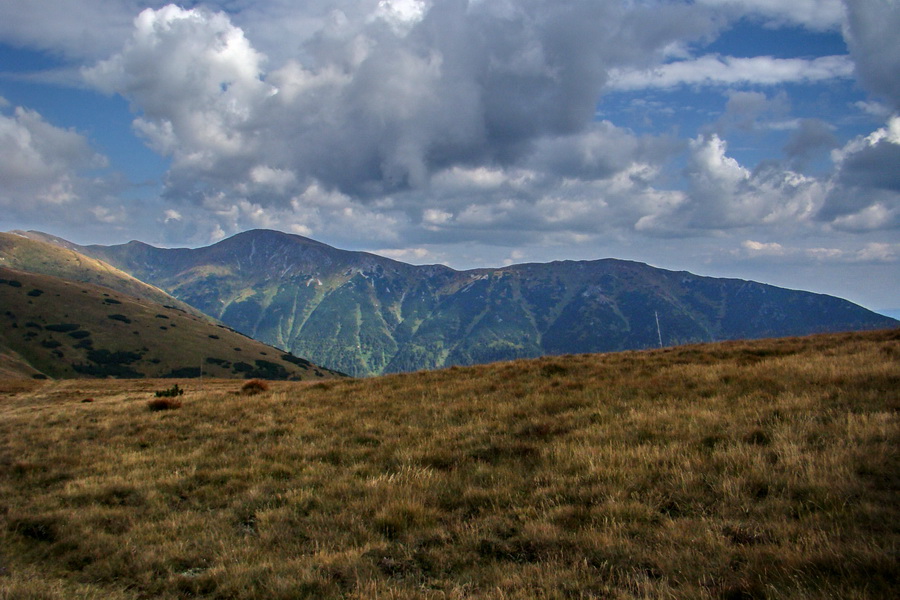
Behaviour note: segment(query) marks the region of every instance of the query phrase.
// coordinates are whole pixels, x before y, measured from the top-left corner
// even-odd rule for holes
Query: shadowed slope
[[[273,379],[303,379],[335,376],[332,372],[251,339],[224,326],[188,313],[173,305],[164,305],[116,292],[110,288],[0,267],[0,372],[24,376],[75,377],[197,377],[203,375],[221,377],[259,377]]]

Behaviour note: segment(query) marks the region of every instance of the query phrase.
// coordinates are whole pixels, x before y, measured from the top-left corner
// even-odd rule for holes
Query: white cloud
[[[164,217],[163,222],[167,223],[175,221],[183,221],[183,216],[179,211],[172,209],[168,209],[164,211]]]
[[[120,224],[125,222],[127,218],[127,214],[123,207],[119,206],[114,208],[98,205],[90,208],[90,210],[97,222],[109,225],[116,224]]]
[[[773,163],[752,172],[726,153],[727,145],[717,134],[699,136],[691,141],[688,163],[684,173],[689,185],[683,195],[676,196],[658,212],[641,219],[638,223],[638,230],[665,235],[684,235],[763,226],[782,228],[808,225],[820,206],[826,187],[819,181]]]
[[[284,169],[276,169],[263,165],[259,165],[252,168],[249,174],[250,180],[254,183],[269,187],[278,192],[283,193],[297,182],[296,176],[292,171]]]
[[[428,3],[420,0],[380,0],[376,10],[372,15],[371,19],[380,19],[386,22],[394,28],[399,33],[404,33],[416,23],[421,21],[428,7]]]
[[[429,249],[421,247],[411,247],[413,248],[381,249],[371,251],[375,254],[387,257],[392,259],[415,264],[421,264],[424,262],[436,263],[438,260]]]
[[[313,231],[307,226],[302,224],[294,223],[287,227],[289,231],[293,233],[307,237],[313,235]]]
[[[513,250],[507,258],[503,261],[505,265],[509,265],[519,263],[525,258],[525,253],[520,250]]]
[[[868,149],[877,147],[883,144],[900,145],[900,116],[892,116],[888,121],[886,126],[878,129],[867,136],[860,136],[850,141],[843,147],[832,152],[832,157],[835,163],[839,163],[844,162],[855,155],[865,151]]]
[[[813,59],[781,58],[763,56],[743,58],[715,55],[706,55],[690,60],[683,60],[644,70],[615,70],[611,72],[610,89],[623,91],[653,88],[672,88],[682,85],[703,86],[756,85],[774,85],[788,83],[804,83],[851,77],[854,71],[853,63],[848,56],[826,56]]]
[[[750,240],[746,240],[741,243],[741,248],[732,252],[732,256],[757,260],[771,260],[805,262],[835,263],[840,264],[881,263],[887,264],[897,262],[900,258],[900,244],[890,243],[872,242],[847,248],[812,246],[807,247],[799,246],[786,246],[776,242],[767,243]]]
[[[836,217],[832,223],[836,229],[850,231],[868,231],[888,228],[900,221],[900,210],[897,206],[889,207],[882,203],[876,202],[865,207],[851,214],[847,214]]]
[[[741,245],[747,252],[754,256],[760,255],[771,256],[783,256],[786,252],[785,248],[780,244],[775,242],[766,243],[753,241],[754,240],[746,240]]]
[[[438,209],[430,208],[423,211],[422,221],[428,226],[438,226],[446,224],[451,221],[453,216],[452,213]]]
[[[847,1],[844,32],[851,55],[796,59],[702,55],[704,46],[732,24],[834,31],[844,18],[840,0],[637,0],[511,0],[458,2],[445,0],[214,0],[169,6],[157,0],[34,0],[0,3],[0,41],[10,46],[50,50],[64,61],[61,69],[38,77],[57,86],[78,60],[91,61],[81,83],[128,98],[134,114],[134,129],[154,151],[171,158],[163,198],[129,206],[129,221],[142,209],[169,243],[206,243],[249,227],[273,227],[351,247],[382,247],[413,260],[464,262],[593,257],[605,247],[611,255],[655,256],[678,268],[700,246],[736,248],[741,261],[767,265],[790,262],[886,260],[898,252],[890,243],[900,222],[897,144],[889,117],[898,111],[898,4],[892,0]],[[39,147],[40,127],[4,107],[0,128],[34,136],[5,143],[1,171],[3,206],[9,214],[41,210],[78,225],[105,219],[104,234],[123,228],[121,205],[87,173],[101,165],[83,134],[43,123],[70,142]],[[857,107],[886,121],[884,129],[848,142],[833,139],[855,125],[831,123],[817,111],[855,76],[873,96]],[[615,123],[615,101],[597,108],[601,93],[615,89],[649,91],[633,102],[634,127],[649,131],[660,114],[681,124],[668,135],[640,135]],[[729,97],[723,118],[674,103],[688,96],[655,92],[686,85]],[[832,89],[821,86],[823,104],[789,102],[775,85],[836,82]],[[746,161],[755,149],[740,146],[788,141],[757,166]],[[823,155],[834,147],[834,174],[821,173]]]
[[[494,167],[481,167],[469,168],[461,166],[455,166],[435,174],[431,179],[431,183],[444,189],[466,190],[473,191],[483,191],[497,189],[509,183],[508,175],[502,169]]]
[[[0,113],[0,204],[5,210],[17,213],[46,210],[48,205],[59,206],[70,204],[80,199],[82,193],[91,183],[80,175],[85,170],[106,167],[107,160],[91,148],[87,139],[75,130],[58,128],[45,121],[37,112],[18,107],[8,116]]]
[[[536,144],[545,139],[563,140],[589,128],[609,68],[645,64],[674,44],[706,35],[719,26],[707,10],[678,5],[624,7],[617,1],[576,0],[561,6],[553,2],[462,3],[388,0],[353,3],[340,0],[321,0],[298,8],[279,1],[226,13],[170,6],[145,10],[135,19],[132,35],[119,52],[83,71],[86,82],[101,90],[126,96],[137,114],[134,127],[155,151],[173,158],[166,181],[168,197],[202,202],[205,196],[223,193],[267,206],[284,206],[311,182],[374,202],[392,193],[423,189],[433,182],[480,188],[515,185],[514,180],[498,181],[497,172],[526,164]],[[281,26],[264,22],[267,13],[302,29],[291,54],[271,43]],[[583,148],[588,154],[599,149],[612,159],[610,148],[628,139],[609,127]],[[235,21],[258,33],[267,49],[278,53],[279,64],[270,64]],[[644,29],[653,22],[653,36]]]
[[[158,153],[173,156],[173,178],[243,178],[251,165],[235,169],[234,159],[249,161],[257,149],[256,132],[251,123],[260,106],[274,91],[260,79],[263,56],[254,50],[239,28],[233,27],[225,14],[185,9],[170,4],[158,10],[146,9],[134,20],[134,33],[121,52],[82,72],[87,82],[108,93],[120,93],[142,114],[135,120],[134,127]],[[225,173],[226,163],[230,164],[231,173]]]
[[[868,231],[894,229],[900,227],[900,129],[900,117],[893,116],[885,126],[866,136],[859,136],[832,152],[835,169],[825,201],[817,216],[819,220],[827,222],[837,229],[852,231]]]
[[[773,25],[780,25],[789,24],[800,25],[814,29],[832,29],[840,26],[843,16],[843,5],[841,0],[697,0],[699,4],[730,10],[735,18],[745,15],[758,16],[764,18]]]
[[[220,241],[226,237],[227,235],[220,225],[216,224],[207,241],[209,243],[214,243]]]
[[[859,101],[854,103],[854,106],[863,112],[876,117],[882,120],[886,120],[891,116],[892,112],[888,106],[880,102],[872,101]]]

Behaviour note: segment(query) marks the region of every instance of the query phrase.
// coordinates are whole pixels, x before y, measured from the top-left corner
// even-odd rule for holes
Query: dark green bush
[[[154,395],[158,398],[172,398],[180,396],[184,394],[184,390],[178,386],[177,382],[171,388],[164,390],[156,391]]]
[[[80,324],[63,323],[59,323],[57,324],[50,324],[45,326],[45,329],[49,331],[64,333],[72,332],[77,330],[80,328]]]

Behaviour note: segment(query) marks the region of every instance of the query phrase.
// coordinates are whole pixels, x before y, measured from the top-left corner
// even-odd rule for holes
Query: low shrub
[[[177,383],[172,386],[173,387],[168,389],[154,392],[157,398],[172,398],[180,396],[184,394],[184,390],[178,386]]]
[[[253,379],[248,381],[242,386],[241,390],[244,394],[253,395],[264,392],[269,390],[269,386],[267,382],[259,379]]]
[[[73,332],[80,329],[80,325],[73,323],[59,323],[55,324],[49,324],[45,326],[45,329],[49,331],[64,333]]]

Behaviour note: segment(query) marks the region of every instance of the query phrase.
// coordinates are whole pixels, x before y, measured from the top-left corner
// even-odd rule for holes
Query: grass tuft
[[[169,397],[161,397],[152,399],[147,402],[147,405],[150,411],[158,411],[178,409],[182,407],[182,402],[179,398]]]
[[[269,386],[266,381],[259,379],[251,379],[243,384],[241,388],[242,393],[249,395],[254,395],[265,392],[269,390]]]

